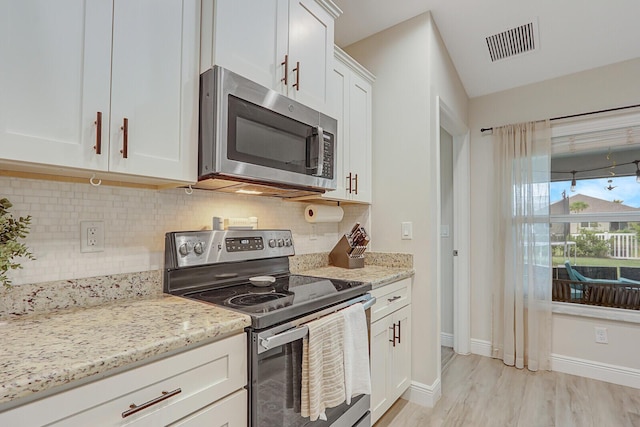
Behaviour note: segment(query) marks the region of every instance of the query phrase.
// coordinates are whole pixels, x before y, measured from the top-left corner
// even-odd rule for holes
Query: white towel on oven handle
[[[371,385],[369,363],[369,353],[368,332],[365,312],[362,304],[358,303],[341,310],[345,320],[344,331],[344,369],[345,385],[346,403],[350,405],[352,397],[361,394],[371,394]]]

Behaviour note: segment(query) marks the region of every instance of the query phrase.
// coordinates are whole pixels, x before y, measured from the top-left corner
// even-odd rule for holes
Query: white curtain
[[[494,190],[494,258],[492,346],[493,357],[502,359],[505,364],[535,371],[539,369],[550,369],[551,323],[551,254],[549,242],[550,127],[548,121],[517,124],[494,129],[494,139],[493,143],[495,175]]]

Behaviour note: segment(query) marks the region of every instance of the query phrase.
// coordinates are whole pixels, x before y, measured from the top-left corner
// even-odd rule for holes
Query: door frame
[[[454,239],[454,247],[458,252],[458,256],[454,257],[453,275],[454,281],[453,297],[454,323],[454,351],[459,354],[471,354],[470,325],[470,187],[470,134],[469,129],[463,121],[459,119],[452,109],[438,95],[437,100],[437,142],[438,172],[436,176],[438,230],[441,222],[441,200],[440,187],[441,183],[440,158],[440,128],[445,129],[453,138],[453,169],[454,215],[453,219]],[[441,262],[442,256],[441,239],[438,237],[437,250],[437,267],[438,325],[440,325],[442,285]],[[438,355],[438,372],[441,372],[441,359]],[[438,334],[442,333],[439,326]]]

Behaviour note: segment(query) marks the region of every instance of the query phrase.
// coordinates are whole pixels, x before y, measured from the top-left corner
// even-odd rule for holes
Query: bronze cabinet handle
[[[393,339],[388,341],[391,342],[392,342],[394,348],[396,345],[396,324],[394,323],[392,327],[389,327],[389,329],[393,329]]]
[[[347,190],[350,195],[352,192],[352,173],[350,172],[347,178],[348,183],[348,187]]]
[[[397,296],[395,296],[391,298],[388,298],[388,302],[391,303],[403,297],[399,295]]]
[[[163,390],[161,395],[140,405],[131,404],[129,410],[122,412],[122,418],[125,418],[147,408],[151,406],[161,402],[174,396],[182,392],[180,387],[170,392],[164,391]]]
[[[94,147],[96,154],[101,155],[101,145],[102,123],[102,112],[97,112],[96,117],[96,121],[94,122],[96,125],[96,144]]]
[[[120,154],[121,152],[123,158],[128,158],[128,119],[124,117],[123,122],[123,126],[120,128],[123,132],[123,148],[120,150]]]
[[[355,177],[355,188],[354,192],[357,196],[358,192],[358,175],[356,172]]]
[[[295,87],[298,92],[300,88],[300,61],[296,62],[296,68],[295,68],[292,70],[296,72],[296,83],[291,86],[294,87]]]
[[[284,66],[284,77],[280,80],[285,83],[284,84],[286,87],[288,84],[288,55],[286,55],[285,54],[284,61],[280,64]]]
[[[401,343],[401,322],[399,319],[398,324],[398,343]]]

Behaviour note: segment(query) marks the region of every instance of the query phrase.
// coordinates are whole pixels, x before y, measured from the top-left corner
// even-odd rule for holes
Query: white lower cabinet
[[[170,425],[170,427],[200,427],[204,426],[213,427],[244,427],[248,424],[247,401],[247,390],[241,390],[207,407],[200,410],[177,422]]]
[[[371,310],[370,349],[372,390],[371,397],[372,424],[376,422],[409,387],[411,378],[411,279],[406,279],[371,291],[371,294],[378,300]]]
[[[247,382],[246,334],[231,337],[181,353],[105,378],[0,413],[0,425],[5,426],[115,426],[214,426],[245,427],[247,423],[247,395],[243,388]]]

